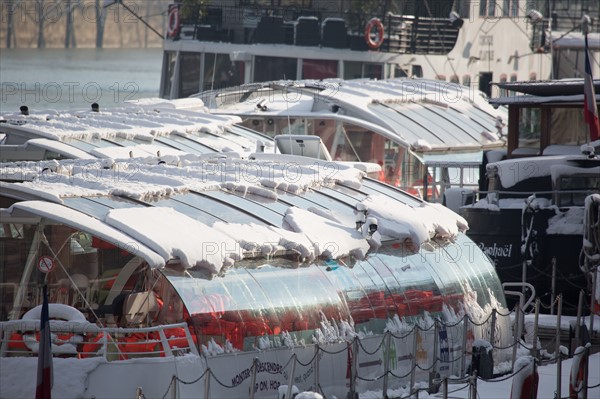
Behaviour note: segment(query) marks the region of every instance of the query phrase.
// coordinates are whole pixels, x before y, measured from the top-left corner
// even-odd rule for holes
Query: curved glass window
[[[456,311],[464,309],[463,302],[476,297],[480,307],[490,303],[493,295],[502,303],[501,286],[490,262],[464,234],[460,234],[455,242],[443,246],[433,245],[411,254],[399,247],[385,246],[381,251],[349,265],[340,259],[300,266],[294,261],[279,258],[269,261],[259,259],[239,261],[236,266],[209,280],[200,270],[193,269],[185,272],[174,272],[168,267],[163,272],[181,297],[191,317],[191,322],[200,341],[205,342],[212,338],[223,344],[228,339],[237,349],[250,350],[257,346],[259,338],[266,336],[270,339],[284,331],[296,332],[301,337],[310,338],[324,317],[330,320],[349,320],[351,316],[358,329],[380,333],[385,330],[387,319],[397,315],[407,322],[424,316],[426,312],[444,317],[443,306],[448,306]]]
[[[190,152],[193,154],[203,154],[216,152],[215,150],[205,145],[181,136],[173,135],[169,137],[159,137],[155,139],[155,142],[160,143],[164,143],[174,148],[185,151]]]
[[[230,206],[239,208],[245,210],[266,222],[274,226],[281,227],[283,220],[282,215],[263,205],[249,200],[237,195],[230,194],[220,191],[210,191],[203,194],[208,197],[217,199],[226,203]]]
[[[62,199],[64,205],[93,217],[103,220],[111,209],[125,208],[142,207],[145,205],[117,197],[68,197]]]

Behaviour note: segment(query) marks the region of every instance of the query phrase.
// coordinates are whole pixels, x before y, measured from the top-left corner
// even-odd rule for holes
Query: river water
[[[0,60],[0,112],[5,113],[19,110],[20,105],[26,105],[32,110],[87,108],[96,101],[101,107],[111,107],[132,99],[158,96],[160,84],[160,73],[162,61],[162,49],[2,49]]]

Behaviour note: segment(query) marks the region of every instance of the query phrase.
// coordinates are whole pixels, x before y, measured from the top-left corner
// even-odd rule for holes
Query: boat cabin
[[[171,374],[157,367],[174,367],[169,359],[191,362],[179,378],[190,382],[209,367],[228,387],[214,385],[211,397],[242,396],[249,389],[249,370],[256,357],[270,368],[269,385],[258,397],[266,397],[287,380],[290,349],[308,361],[319,344],[335,355],[323,354],[321,368],[335,371],[326,378],[321,374],[322,389],[341,396],[346,390],[346,369],[332,367],[343,357],[345,365],[349,340],[362,334],[371,346],[394,323],[396,332],[427,320],[460,321],[463,314],[484,325],[492,309],[504,310],[504,295],[492,265],[465,235],[463,219],[439,205],[428,204],[393,187],[368,178],[355,168],[339,164],[333,172],[329,162],[301,157],[259,154],[255,160],[225,159],[207,161],[189,158],[179,167],[144,158],[116,162],[109,169],[97,161],[82,168],[71,161],[58,161],[52,169],[30,162],[4,170],[0,216],[1,294],[0,298],[1,362],[19,367],[10,359],[36,355],[39,346],[31,345],[31,324],[38,327],[43,285],[48,287],[51,315],[70,325],[83,322],[94,335],[72,328],[66,332],[77,336],[53,341],[67,357],[108,359],[103,367],[91,371],[81,395],[118,394],[116,386],[143,387],[146,394],[160,395],[169,390]],[[438,333],[431,328],[417,337],[419,361],[428,362]],[[494,330],[498,348],[510,346],[509,319],[499,319]],[[313,367],[298,366],[295,373],[311,377],[295,383],[307,390],[316,377]],[[465,335],[449,326],[442,347],[460,345]],[[110,386],[101,386],[93,375],[112,371]],[[393,342],[399,356],[407,354],[403,337]],[[449,373],[461,364],[449,359],[440,372]],[[203,381],[180,387],[184,392],[202,389]],[[159,371],[152,382],[147,381],[147,366]],[[399,362],[391,367],[399,374],[411,363]],[[117,178],[116,171],[137,170],[128,178]],[[381,366],[360,372],[365,377],[380,373]],[[473,339],[487,333],[472,323]],[[374,357],[360,350],[366,362]],[[267,377],[258,372],[257,385]],[[360,382],[363,390],[374,383]],[[55,367],[67,364],[56,360]]]
[[[279,135],[300,134],[319,136],[334,160],[378,163],[382,169],[380,180],[438,202],[448,187],[476,184],[483,151],[503,148],[503,109],[497,110],[490,106],[480,92],[471,90],[463,86],[423,79],[391,79],[378,81],[373,80],[274,82],[247,85],[227,90],[211,91],[198,95],[215,115],[238,115],[242,120],[241,124],[270,136]],[[469,173],[464,173],[463,166],[470,163]],[[434,172],[438,178],[434,183],[431,176]]]

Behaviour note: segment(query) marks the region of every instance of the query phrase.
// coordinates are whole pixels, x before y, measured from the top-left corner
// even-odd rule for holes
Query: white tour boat
[[[71,160],[1,164],[0,279],[0,383],[3,397],[32,398],[35,388],[42,287],[48,286],[54,377],[53,397],[63,397],[275,397],[283,384],[342,398],[348,393],[415,385],[439,375],[462,375],[470,368],[470,349],[478,338],[492,342],[495,365],[506,359],[513,338],[502,289],[491,262],[464,233],[465,220],[440,205],[429,204],[365,175],[351,166],[298,156],[256,154],[247,159],[226,156],[208,161],[189,155],[174,162],[163,162],[157,157],[134,158],[108,163],[103,160]]]

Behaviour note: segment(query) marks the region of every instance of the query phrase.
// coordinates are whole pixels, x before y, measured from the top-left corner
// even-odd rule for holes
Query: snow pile
[[[235,239],[243,251],[261,255],[266,257],[274,255],[279,251],[290,251],[298,253],[302,260],[313,260],[318,254],[315,253],[312,243],[305,234],[289,231],[276,227],[257,225],[252,223],[246,224],[217,222],[212,226],[215,230]]]
[[[381,235],[401,240],[410,239],[413,244],[418,246],[432,239],[452,240],[459,233],[469,228],[465,219],[440,204],[430,204],[423,202],[419,207],[414,207],[394,201],[385,196],[377,194],[368,196],[360,204],[366,208],[368,215],[376,217],[378,221],[378,231]]]
[[[156,207],[154,208],[137,208],[115,209],[110,210],[104,220],[107,224],[122,231],[158,252],[166,261],[170,259],[179,259],[183,267],[188,268],[196,266],[202,267],[213,273],[218,273],[223,265],[231,263],[231,259],[241,259],[240,249],[234,239],[170,208]]]
[[[557,209],[557,214],[548,220],[548,226],[545,232],[549,235],[583,235],[583,223],[584,209],[580,207],[572,207],[563,212]]]
[[[318,255],[330,258],[336,258],[348,255],[352,255],[359,259],[363,259],[370,247],[367,241],[363,238],[361,234],[352,227],[348,227],[305,210],[295,207],[290,207],[286,213],[284,219],[290,227],[292,231],[304,233],[310,240],[315,251]]]

